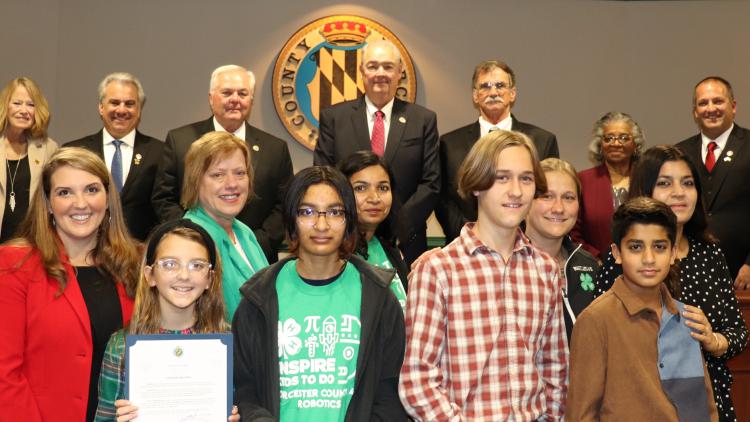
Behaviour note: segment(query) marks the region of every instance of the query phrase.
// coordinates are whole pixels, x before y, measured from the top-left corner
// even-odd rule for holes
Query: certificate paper
[[[131,335],[126,337],[126,389],[128,400],[138,408],[138,422],[209,422],[226,421],[231,411],[232,403],[232,360],[233,350],[231,334],[201,334],[179,335],[168,334],[164,335]]]

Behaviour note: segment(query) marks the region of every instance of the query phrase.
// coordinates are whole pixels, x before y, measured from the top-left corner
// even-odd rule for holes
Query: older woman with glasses
[[[232,134],[225,132],[209,132],[191,145],[185,160],[185,173],[181,204],[187,211],[185,217],[203,227],[212,237],[220,254],[222,265],[222,283],[227,312],[227,320],[231,321],[240,300],[239,287],[259,269],[268,266],[268,262],[252,230],[236,218],[247,202],[252,191],[252,167],[249,150],[245,142]]]
[[[589,145],[589,159],[598,166],[580,172],[581,192],[579,218],[571,234],[574,241],[583,244],[584,248],[597,258],[602,259],[607,253],[612,242],[610,233],[611,221],[614,211],[618,206],[627,200],[631,168],[638,158],[645,143],[642,129],[630,115],[622,112],[609,112],[594,123],[593,138]]]

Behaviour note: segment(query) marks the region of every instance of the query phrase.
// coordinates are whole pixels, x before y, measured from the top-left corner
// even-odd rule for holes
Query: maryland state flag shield
[[[406,48],[388,29],[369,19],[348,15],[338,15],[322,18],[308,24],[294,34],[282,48],[275,65],[272,82],[274,104],[279,117],[291,135],[299,142],[310,150],[314,149],[318,136],[318,121],[320,109],[365,95],[359,68],[362,48],[370,41],[386,39],[394,43],[401,52],[403,68],[396,96],[403,100],[413,102],[416,97],[416,77],[413,64]]]

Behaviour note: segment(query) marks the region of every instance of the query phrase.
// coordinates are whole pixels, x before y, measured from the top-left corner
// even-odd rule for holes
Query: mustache
[[[498,96],[490,96],[486,98],[485,98],[483,102],[483,104],[490,104],[499,103],[503,104],[504,102],[502,98]]]

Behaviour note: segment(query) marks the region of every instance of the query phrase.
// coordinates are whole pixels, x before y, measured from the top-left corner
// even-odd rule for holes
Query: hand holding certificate
[[[127,337],[126,366],[126,389],[130,402],[138,408],[138,421],[148,422],[152,421],[167,422],[200,421],[212,422],[225,420],[231,411],[232,377],[232,334],[192,334],[190,335],[135,335]]]

